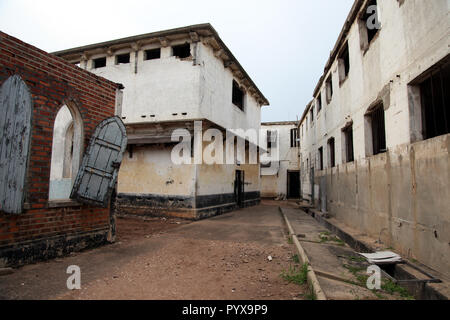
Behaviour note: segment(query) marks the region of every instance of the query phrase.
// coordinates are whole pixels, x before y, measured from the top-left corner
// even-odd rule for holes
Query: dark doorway
[[[237,170],[236,172],[234,189],[235,195],[235,199],[236,203],[239,207],[243,207],[244,205],[244,190],[245,176],[245,172],[240,170]]]
[[[290,199],[299,199],[300,197],[300,172],[298,171],[288,171],[287,180],[288,185],[287,196]]]

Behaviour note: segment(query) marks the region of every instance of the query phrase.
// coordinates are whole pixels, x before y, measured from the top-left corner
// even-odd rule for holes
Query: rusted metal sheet
[[[122,158],[127,145],[127,138],[125,126],[119,117],[115,116],[107,119],[98,125],[87,149],[73,187],[71,195],[71,199],[81,202],[106,208],[108,206],[112,192],[115,186]]]
[[[32,98],[27,86],[23,81],[20,76],[14,75],[7,79],[0,88],[0,211],[12,214],[19,214],[23,212],[24,194],[25,183],[28,163],[31,129],[32,109]]]

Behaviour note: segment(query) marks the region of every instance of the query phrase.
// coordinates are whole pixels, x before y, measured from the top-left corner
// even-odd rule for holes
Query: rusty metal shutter
[[[32,110],[32,98],[27,86],[23,81],[20,76],[14,75],[7,79],[0,88],[0,211],[12,214],[19,214],[23,212],[24,194],[25,183],[27,171],[30,141]]]
[[[70,198],[80,202],[102,207],[108,207],[111,194],[115,186],[122,158],[127,145],[126,129],[121,119],[116,116],[107,119],[100,123],[97,127],[86,152],[74,184]]]

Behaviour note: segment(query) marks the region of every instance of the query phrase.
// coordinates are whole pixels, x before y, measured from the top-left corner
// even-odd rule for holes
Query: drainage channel
[[[407,261],[401,261],[403,262],[382,265],[378,266],[382,269],[382,276],[405,289],[417,300],[448,300],[448,298],[433,288],[432,288],[427,284],[436,283],[441,283],[442,281],[415,265]],[[307,214],[311,216],[323,226],[332,232],[336,234],[353,249],[359,252],[368,253],[374,253],[375,250],[326,220],[321,214],[315,211],[312,207],[306,206],[300,206],[300,209]],[[420,279],[416,277],[417,272],[426,279]]]
[[[434,292],[427,292],[427,284],[432,283],[442,283],[441,280],[434,277],[430,274],[414,265],[411,264],[406,261],[404,261],[397,264],[393,264],[379,265],[382,270],[382,275],[386,278],[390,280],[394,283],[404,288],[412,295],[417,299],[421,300],[432,299],[436,299]],[[418,279],[409,272],[405,270],[405,266],[412,268],[417,271],[421,274],[428,278],[426,279]]]

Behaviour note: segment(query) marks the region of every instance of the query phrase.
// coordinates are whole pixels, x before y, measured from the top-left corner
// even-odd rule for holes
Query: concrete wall
[[[278,198],[276,197],[285,198],[287,195],[287,179],[288,171],[294,171],[299,170],[299,150],[297,147],[291,148],[290,134],[291,130],[297,128],[296,124],[290,122],[287,124],[262,124],[261,128],[264,130],[273,130],[278,132],[279,136],[278,151],[279,149],[279,162],[274,164],[269,168],[261,167],[261,196],[269,198]]]
[[[319,172],[315,179],[315,184],[326,189],[327,205],[326,210],[338,219],[383,242],[386,247],[393,247],[398,253],[407,258],[414,258],[449,276],[450,256],[450,217],[449,213],[450,175],[450,134],[432,139],[411,144],[400,145],[385,153]]]
[[[235,209],[237,205],[234,194],[235,174],[236,170],[241,170],[245,172],[245,205],[252,205],[258,203],[260,199],[260,187],[259,164],[244,164],[240,165],[212,164],[174,165],[171,160],[172,145],[154,144],[156,145],[134,146],[131,158],[129,152],[125,152],[118,180],[118,212],[122,214],[145,215],[168,215],[191,219],[198,219],[225,212]],[[204,151],[207,145],[205,142],[203,148]]]
[[[198,47],[199,53],[198,59],[202,65],[200,77],[200,98],[201,104],[200,108],[202,116],[227,129],[252,129],[259,130],[261,123],[261,107],[251,95],[246,94],[244,98],[244,112],[232,103],[232,84],[234,79],[240,84],[239,80],[234,78],[232,73],[229,68],[225,68],[223,62],[214,56],[213,48],[199,43]]]
[[[170,121],[184,119],[202,119],[199,108],[200,100],[199,92],[200,66],[193,66],[192,59],[182,59],[172,56],[172,47],[161,47],[161,59],[144,61],[144,51],[155,47],[147,46],[134,53],[129,49],[119,50],[114,55],[107,57],[107,67],[93,69],[93,59],[106,56],[103,54],[94,55],[87,63],[87,70],[116,82],[121,83],[125,86],[123,97],[122,110],[121,115],[125,124],[129,123]],[[116,55],[130,52],[130,63],[116,65]]]
[[[171,160],[171,155],[172,147],[161,145],[148,145],[139,147],[137,146],[133,148],[133,155],[131,158],[129,152],[126,152],[120,169],[118,181],[118,193],[143,194],[175,195],[186,196],[193,196],[195,193],[196,170],[195,165],[174,165]]]
[[[322,110],[318,113],[317,94],[309,106],[300,124],[301,140],[301,182],[303,198],[310,199],[314,190],[314,201],[317,205],[351,226],[377,237],[406,256],[414,258],[448,275],[449,266],[448,211],[450,204],[448,197],[448,135],[421,142],[421,114],[413,108],[415,96],[411,95],[414,80],[450,53],[450,33],[449,4],[447,0],[401,2],[390,0],[378,1],[379,15],[382,27],[368,48],[362,48],[359,23],[355,20],[344,40],[348,41],[350,56],[350,70],[346,79],[341,78],[338,58],[331,62],[331,66],[323,78],[332,77],[334,93],[331,101],[327,104],[325,83],[321,83],[319,91],[322,95]],[[365,116],[367,110],[377,102],[383,102],[385,113],[386,141],[388,152],[375,156],[371,155],[371,134]],[[345,164],[345,146],[342,130],[349,122],[353,122],[354,162]],[[327,142],[333,136],[335,140],[336,168],[331,168]],[[322,146],[324,151],[324,171],[319,171],[318,150]],[[315,172],[314,184],[311,183],[311,169]],[[314,107],[312,123],[310,111]]]
[[[147,45],[136,51],[129,49],[117,50],[114,55],[107,57],[107,67],[93,69],[93,59],[105,57],[106,53],[99,53],[90,57],[85,66],[86,69],[96,74],[125,85],[121,115],[125,124],[136,123],[155,123],[169,121],[201,119],[206,119],[228,129],[245,129],[253,128],[259,130],[261,115],[261,107],[249,93],[245,95],[244,112],[232,104],[232,84],[234,79],[239,83],[239,79],[235,79],[230,69],[224,67],[223,61],[214,55],[214,50],[201,42],[191,43],[191,58],[180,59],[172,55],[172,46],[185,43],[188,39],[171,42],[171,46],[161,48],[161,59],[144,61],[145,50],[159,48],[155,45]],[[116,55],[130,52],[130,63],[116,65]]]

